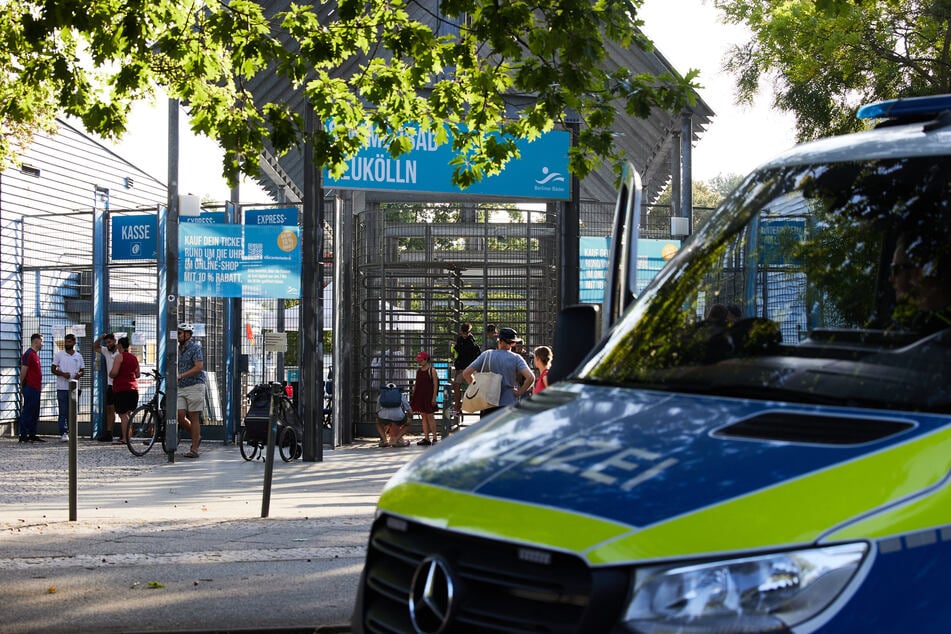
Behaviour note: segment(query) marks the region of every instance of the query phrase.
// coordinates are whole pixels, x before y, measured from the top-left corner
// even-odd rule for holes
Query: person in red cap
[[[416,444],[426,446],[437,443],[436,427],[434,414],[437,410],[437,397],[439,385],[438,375],[432,365],[429,353],[421,350],[415,358],[419,366],[411,393],[410,404],[412,411],[420,414],[422,426],[423,438]]]

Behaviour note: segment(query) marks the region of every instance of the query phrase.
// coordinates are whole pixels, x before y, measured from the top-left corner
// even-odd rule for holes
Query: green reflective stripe
[[[908,443],[734,499],[687,515],[654,525],[593,550],[587,557],[594,564],[750,550],[772,546],[811,543],[831,529],[886,504],[932,486],[941,480],[951,468],[951,430],[946,429]],[[931,525],[951,523],[947,518],[951,508],[945,504],[945,519],[935,522],[937,511],[921,514],[903,530],[908,530],[916,521]],[[849,530],[850,538],[865,537],[860,531]]]
[[[539,545],[561,550],[580,553],[594,545],[630,531],[630,527],[614,522],[540,506],[514,502],[407,481],[387,490],[380,497],[378,508],[383,511],[419,520],[430,525],[517,542]]]
[[[941,488],[925,496],[885,510],[872,516],[848,525],[826,536],[823,541],[832,542],[865,538],[877,539],[951,525],[951,486],[946,482]]]

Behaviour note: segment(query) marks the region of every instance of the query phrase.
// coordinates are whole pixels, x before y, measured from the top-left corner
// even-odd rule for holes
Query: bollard
[[[78,461],[77,457],[78,447],[78,427],[77,422],[78,400],[78,391],[79,381],[71,378],[68,383],[68,454],[69,522],[77,521],[77,495]]]
[[[175,453],[177,449],[179,437],[179,429],[177,415],[177,403],[174,403],[171,409],[166,408],[164,415],[166,421],[165,430],[165,445],[167,452],[167,463],[175,463]]]
[[[269,414],[265,467],[264,490],[263,495],[261,517],[266,518],[268,517],[275,448],[277,423],[280,409],[280,400],[283,393],[283,386],[277,382],[271,382],[271,400]]]

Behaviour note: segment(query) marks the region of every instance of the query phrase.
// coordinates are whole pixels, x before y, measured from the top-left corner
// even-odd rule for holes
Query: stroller
[[[247,462],[257,458],[263,459],[263,451],[267,444],[268,425],[270,420],[271,384],[264,383],[256,386],[247,394],[249,405],[239,436],[239,448],[242,456]],[[279,410],[277,420],[277,432],[275,442],[283,461],[287,462],[300,458],[302,454],[303,429],[295,407],[284,390],[278,398]]]

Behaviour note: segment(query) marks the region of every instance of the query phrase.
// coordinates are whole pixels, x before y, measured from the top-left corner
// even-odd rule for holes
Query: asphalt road
[[[68,521],[68,467],[64,468],[67,443],[23,447],[4,437],[0,441],[0,600],[3,604],[0,633],[264,631],[311,632],[347,632],[376,500],[387,478],[424,448],[378,449],[369,442],[325,452],[323,463],[276,462],[267,517],[263,517],[263,463],[242,461],[235,446],[204,446],[202,458],[192,461],[179,458],[170,465],[161,453],[135,459],[124,447],[103,447],[84,441],[78,443],[78,521]]]

